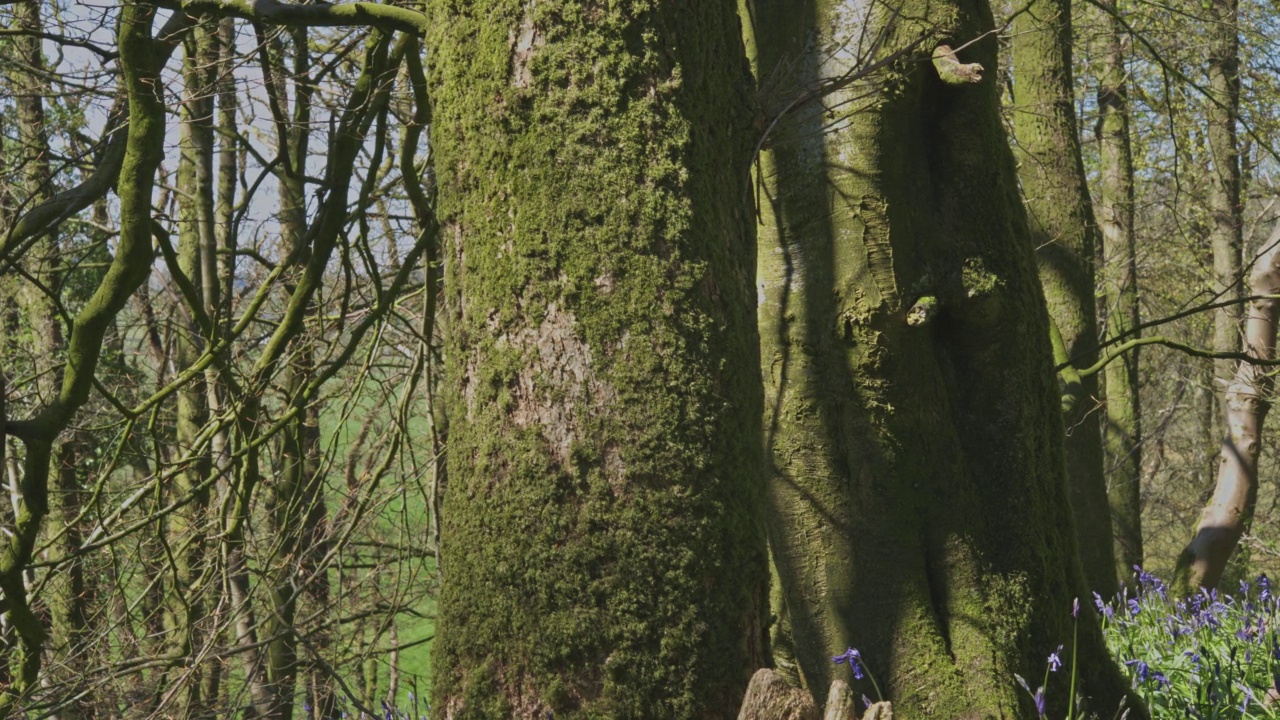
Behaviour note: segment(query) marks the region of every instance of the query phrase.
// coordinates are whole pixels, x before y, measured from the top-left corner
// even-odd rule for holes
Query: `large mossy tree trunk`
[[[835,0],[755,0],[751,8],[766,117],[776,117],[764,157],[759,262],[767,443],[772,461],[770,535],[802,677],[812,693],[824,695],[836,668],[829,658],[850,646],[859,648],[895,711],[907,717],[1032,717],[1031,701],[1015,686],[1013,674],[1041,678],[1047,654],[1072,639],[1071,599],[1085,593],[1065,480],[1060,406],[1049,342],[1049,324],[1007,138],[999,123],[996,84],[967,63],[997,68],[990,8],[981,0],[929,3],[901,0],[867,11]],[[1108,655],[1098,626],[1087,610],[1079,618],[1079,664],[1090,708],[1110,717],[1128,689]],[[883,38],[867,62],[898,58],[859,82],[847,82],[857,63],[864,46]],[[1066,680],[1053,674],[1048,692],[1051,714],[1062,714],[1067,704]],[[975,41],[956,58],[939,48]],[[867,680],[859,680],[854,692],[876,694]]]
[[[432,127],[446,256],[449,323],[446,349],[450,392],[449,478],[441,532],[443,576],[433,668],[436,716],[442,718],[734,718],[752,672],[764,662],[766,562],[761,500],[760,392],[748,165],[752,149],[750,82],[733,0],[586,2],[580,0],[437,2],[431,40],[435,119]]]
[[[1094,267],[1099,235],[1084,174],[1073,96],[1071,0],[1034,0],[1020,7],[1013,19],[1011,44],[1013,61],[1012,114],[1018,172],[1026,203],[1031,246],[1035,249],[1040,278],[1050,318],[1057,332],[1054,361],[1065,366],[1061,371],[1067,476],[1076,526],[1076,540],[1088,588],[1109,597],[1118,589],[1104,464],[1097,374],[1081,375],[1073,368],[1091,365],[1097,356],[1098,334]]]

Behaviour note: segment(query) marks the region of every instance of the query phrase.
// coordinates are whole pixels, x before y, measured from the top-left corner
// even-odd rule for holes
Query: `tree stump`
[[[819,711],[813,699],[807,691],[792,686],[775,670],[762,668],[753,675],[749,685],[738,716],[738,720],[819,720]]]
[[[823,716],[823,720],[857,720],[855,698],[851,687],[845,681],[837,679],[831,683]]]
[[[892,704],[887,701],[883,701],[872,704],[867,710],[863,717],[863,720],[893,720]]]

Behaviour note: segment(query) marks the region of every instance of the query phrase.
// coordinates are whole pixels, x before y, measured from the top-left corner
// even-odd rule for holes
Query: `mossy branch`
[[[914,328],[928,324],[937,316],[941,306],[939,299],[933,295],[926,295],[919,298],[908,311],[906,318],[906,324]]]
[[[1054,362],[1058,364],[1057,370],[1061,387],[1061,410],[1064,416],[1070,417],[1083,395],[1083,387],[1082,374],[1067,361],[1067,353],[1065,344],[1059,328],[1053,318],[1049,318],[1049,327],[1051,344]]]
[[[319,286],[337,238],[347,218],[347,197],[353,173],[352,168],[366,133],[380,105],[389,99],[389,82],[407,47],[407,39],[398,43],[393,62],[388,59],[389,35],[376,32],[368,41],[363,69],[348,101],[329,152],[329,164],[326,175],[330,181],[326,198],[302,245],[311,247],[311,254],[278,326],[268,341],[254,369],[254,377],[260,381],[274,367],[292,339],[301,329],[306,310]]]
[[[428,30],[428,22],[424,14],[402,7],[372,2],[298,4],[281,2],[277,0],[165,0],[160,6],[193,14],[206,13],[222,17],[233,17],[260,23],[297,27],[340,27],[361,26],[379,29],[387,32],[398,31],[421,35]]]
[[[1145,345],[1161,345],[1195,357],[1211,359],[1225,359],[1234,360],[1257,366],[1280,366],[1280,359],[1269,359],[1252,356],[1242,352],[1227,352],[1207,350],[1161,336],[1152,336],[1133,339],[1112,347],[1094,364],[1077,372],[1082,376],[1095,374],[1129,351]]]
[[[149,276],[151,265],[151,198],[155,174],[162,159],[165,124],[164,107],[159,94],[160,83],[157,45],[149,35],[155,12],[154,5],[129,2],[122,7],[119,28],[119,48],[129,106],[129,125],[117,190],[120,201],[121,221],[118,247],[102,282],[76,318],[67,346],[67,363],[60,394],[29,422],[22,503],[11,540],[0,555],[0,586],[22,645],[20,671],[0,698],[0,717],[7,716],[38,680],[45,632],[29,607],[23,576],[48,509],[48,478],[52,443],[88,398],[106,332],[131,295]]]

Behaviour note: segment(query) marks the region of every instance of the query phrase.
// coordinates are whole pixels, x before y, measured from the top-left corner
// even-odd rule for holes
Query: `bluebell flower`
[[[1061,668],[1062,664],[1060,654],[1063,649],[1063,645],[1059,645],[1057,649],[1048,656],[1048,664],[1050,672],[1056,672]]]
[[[861,700],[865,709],[870,708],[873,703],[870,698],[866,695],[862,693]]]
[[[1150,668],[1146,662],[1138,659],[1134,659],[1125,661],[1125,665],[1134,669],[1136,674],[1136,678],[1139,684],[1145,684],[1150,678]]]
[[[1249,686],[1242,683],[1236,683],[1237,687],[1242,691],[1243,697],[1242,704],[1238,707],[1243,714],[1246,711],[1250,703],[1257,703],[1259,702],[1251,688]]]
[[[832,658],[833,663],[838,664],[848,663],[855,679],[862,679],[864,676],[862,665],[862,659],[860,653],[857,649],[850,647],[842,654]]]
[[[1131,617],[1135,617],[1141,613],[1142,608],[1137,599],[1129,599],[1127,603]]]
[[[1014,672],[1014,676],[1019,685],[1031,696],[1039,717],[1043,718],[1045,713],[1045,690],[1043,686],[1039,687],[1033,692],[1025,679],[1020,675]]]
[[[1103,601],[1103,600],[1099,593],[1095,592],[1093,594],[1096,607],[1099,613],[1102,615],[1109,621],[1114,618],[1114,611],[1110,604]]]
[[[1080,606],[1079,600],[1078,596],[1073,599],[1071,614],[1072,618],[1078,618]]]

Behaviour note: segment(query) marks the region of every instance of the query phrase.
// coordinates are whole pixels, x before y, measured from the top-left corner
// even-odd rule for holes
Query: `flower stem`
[[[1071,676],[1068,703],[1068,709],[1067,720],[1074,720],[1074,705],[1077,675],[1078,628],[1078,617],[1073,619],[1073,634],[1072,651]]]

